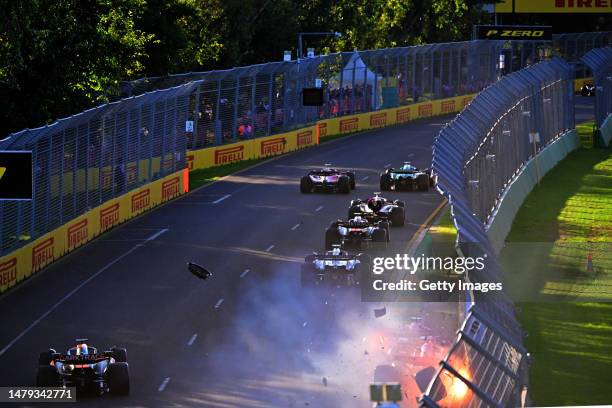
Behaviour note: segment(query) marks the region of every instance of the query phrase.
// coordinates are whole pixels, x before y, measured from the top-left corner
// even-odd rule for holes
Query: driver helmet
[[[368,200],[368,207],[374,211],[378,211],[382,206],[382,200],[378,197],[373,197]]]
[[[332,255],[337,256],[339,256],[341,252],[341,249],[337,247],[332,249]]]
[[[79,344],[77,344],[76,349],[76,355],[88,355],[89,353],[87,344],[83,343]]]
[[[358,215],[354,217],[352,221],[353,225],[358,225],[362,224],[363,220],[364,219],[360,216]]]

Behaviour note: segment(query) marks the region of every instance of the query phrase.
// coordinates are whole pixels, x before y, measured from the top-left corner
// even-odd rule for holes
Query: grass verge
[[[535,404],[539,406],[587,405],[608,404],[612,398],[612,302],[612,275],[612,157],[609,149],[593,149],[591,138],[592,122],[577,126],[584,147],[572,153],[545,176],[540,185],[535,187],[523,204],[515,219],[500,259],[506,270],[511,295],[532,291],[546,301],[518,303],[520,324],[528,333],[525,344],[534,357],[530,372],[530,392]],[[586,260],[590,253],[592,257],[592,269]],[[523,250],[515,252],[522,244]]]

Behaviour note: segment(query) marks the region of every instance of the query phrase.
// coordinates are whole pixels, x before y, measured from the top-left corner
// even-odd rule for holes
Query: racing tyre
[[[386,247],[387,241],[387,237],[386,230],[385,230],[381,228],[374,230],[372,236],[372,240],[373,242],[378,244],[382,244],[383,247]]]
[[[39,365],[49,365],[53,359],[53,358],[56,353],[56,351],[52,349],[49,350],[45,352],[41,352],[39,356]]]
[[[403,207],[405,207],[405,203],[403,201],[399,200],[395,200],[393,203],[399,207],[405,208]]]
[[[356,188],[355,177],[355,173],[351,172],[347,172],[348,178],[349,176],[349,181],[350,189],[353,190]]]
[[[325,239],[325,249],[330,251],[333,247],[333,245],[340,245],[341,243],[340,237],[339,237],[337,229],[334,229],[330,228],[326,230]]]
[[[400,227],[398,226],[403,226],[405,222],[405,213],[404,208],[400,207],[394,207],[391,211],[391,221],[393,226]]]
[[[360,207],[358,205],[356,206],[351,206],[349,209],[348,214],[348,218],[349,220],[354,218],[356,213],[360,213],[361,211]]]
[[[390,240],[390,228],[389,230],[390,225],[389,222],[385,221],[384,221],[380,223],[380,228],[384,229],[386,233],[387,242],[391,241]]]
[[[417,188],[422,191],[427,191],[429,190],[430,182],[430,178],[427,174],[423,174],[418,177],[417,182]]]
[[[128,364],[124,362],[115,363],[109,364],[106,374],[106,378],[110,393],[113,395],[118,395],[125,396],[129,395],[130,387],[129,375],[129,371]]]
[[[312,182],[308,176],[305,176],[301,178],[300,183],[300,192],[305,194],[313,192],[312,191]]]
[[[336,229],[341,221],[339,220],[335,220],[337,221],[332,221],[330,224],[329,228],[333,228]]]
[[[57,387],[59,384],[59,376],[55,367],[48,365],[40,365],[37,372],[36,383],[36,387]]]
[[[127,362],[127,350],[124,348],[115,347],[111,349],[113,357],[114,358],[116,362]]]
[[[338,181],[338,189],[340,193],[349,194],[351,189],[350,186],[350,179],[346,176],[342,176]]]
[[[380,187],[381,191],[390,191],[392,182],[391,177],[389,174],[383,173],[380,177]]]

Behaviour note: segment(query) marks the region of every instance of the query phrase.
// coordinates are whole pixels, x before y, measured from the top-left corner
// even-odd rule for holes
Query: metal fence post
[[[274,73],[270,73],[269,84],[269,91],[268,95],[269,95],[267,114],[268,118],[266,135],[270,135],[271,134],[273,115],[272,113],[274,109],[273,108],[273,102],[272,104],[273,99],[274,81]]]
[[[240,91],[240,76],[237,76],[235,86],[235,96],[234,100],[232,125],[232,141],[236,141],[237,139],[238,115],[238,111]]]
[[[222,82],[219,78],[218,83],[216,111],[214,117],[214,123],[215,145],[221,145],[223,140],[222,135],[222,123],[220,117],[221,92],[222,88]]]
[[[194,116],[193,118],[194,122],[191,140],[191,146],[187,146],[188,150],[190,148],[192,149],[204,146],[199,143],[200,138],[199,135],[199,122],[201,117],[200,98],[200,89],[201,85],[197,85],[195,92],[195,106],[193,114]]]

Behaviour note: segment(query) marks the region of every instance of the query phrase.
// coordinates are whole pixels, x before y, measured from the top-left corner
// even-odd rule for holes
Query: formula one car
[[[335,245],[340,245],[343,249],[347,247],[361,249],[373,247],[375,243],[385,249],[389,238],[389,223],[386,221],[376,221],[371,222],[360,216],[356,216],[348,221],[339,220],[332,222],[325,235],[325,246],[326,250],[332,250]]]
[[[587,83],[582,86],[580,92],[582,96],[595,96],[595,89],[596,91],[594,84],[591,83]]]
[[[415,190],[428,191],[429,187],[435,186],[436,181],[436,177],[432,169],[427,169],[421,170],[414,166],[409,162],[405,162],[400,168],[390,168],[385,170],[380,176],[380,187],[382,191],[388,191],[393,190],[397,191],[402,190]]]
[[[301,193],[310,193],[314,191],[333,192],[337,192],[346,194],[350,193],[350,190],[355,189],[355,173],[351,171],[343,171],[329,167],[327,164],[325,168],[311,171],[300,179],[300,189]]]
[[[314,253],[306,257],[301,272],[301,281],[303,286],[314,284],[329,283],[355,286],[359,285],[360,272],[367,269],[370,262],[369,257],[363,254],[353,254],[341,249],[340,245],[333,245],[333,249],[322,254]]]
[[[404,208],[405,204],[403,201],[397,200],[392,201],[385,198],[381,197],[379,192],[375,192],[373,197],[365,200],[363,199],[355,199],[351,201],[348,213],[348,218],[350,219],[358,215],[372,222],[381,221],[387,221],[393,226],[403,226],[405,222],[405,212]]]
[[[53,349],[40,353],[38,370],[36,380],[36,387],[76,387],[78,391],[91,391],[101,393],[109,392],[114,395],[128,395],[130,390],[129,371],[127,361],[127,352],[125,348],[114,347],[99,354],[97,349],[87,344],[88,339],[76,339],[76,345],[68,349],[66,354],[60,354]]]

